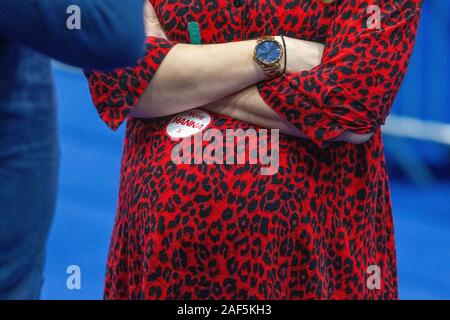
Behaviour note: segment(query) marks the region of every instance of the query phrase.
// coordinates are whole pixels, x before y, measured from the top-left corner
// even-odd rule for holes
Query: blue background
[[[56,66],[55,77],[59,107],[59,119],[62,157],[58,200],[56,217],[49,240],[45,283],[43,293],[43,299],[100,299],[102,295],[104,270],[117,199],[120,162],[124,129],[114,133],[101,122],[91,102],[86,81],[81,73]],[[401,299],[450,299],[450,146],[443,144],[391,135],[386,133],[385,138],[388,161],[391,178],[398,259],[400,294]],[[392,115],[437,122],[450,126],[450,89],[449,82],[450,24],[449,20],[450,0],[426,0],[416,47],[407,77],[395,105]],[[66,267],[77,264],[81,269],[81,290],[69,290],[66,286]]]

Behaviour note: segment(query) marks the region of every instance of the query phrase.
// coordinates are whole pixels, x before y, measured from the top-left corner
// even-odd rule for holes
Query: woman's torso
[[[220,279],[234,274],[248,290],[233,292],[233,298],[259,297],[264,298],[315,298],[349,296],[349,288],[359,286],[354,292],[356,297],[364,292],[365,297],[396,293],[394,280],[392,291],[370,292],[355,282],[354,275],[364,280],[364,272],[369,265],[395,263],[394,253],[389,251],[389,262],[377,253],[379,248],[392,248],[389,194],[380,131],[364,146],[337,142],[322,150],[311,141],[280,135],[278,144],[271,145],[271,150],[279,152],[279,162],[275,174],[262,174],[263,163],[239,162],[236,155],[256,149],[247,143],[242,150],[236,152],[230,164],[197,162],[192,155],[189,163],[175,164],[173,154],[180,142],[174,138],[180,125],[174,116],[155,119],[128,119],[122,167],[119,206],[114,239],[110,256],[117,254],[126,228],[129,259],[146,254],[149,260],[137,267],[139,278],[130,280],[137,287],[141,281],[152,280],[152,292],[144,295],[155,298],[177,298],[202,297],[186,287],[182,293],[173,291],[181,280],[193,277],[200,268],[205,287],[210,297],[221,298],[223,293],[211,293],[217,283],[237,284],[234,278]],[[293,37],[323,42],[333,16],[333,8],[318,1],[172,1],[151,1],[168,37],[174,41],[189,42],[188,22],[194,21],[199,24],[203,44],[243,40],[266,34],[285,34]],[[200,118],[200,124],[208,124],[205,130],[196,134],[203,137],[194,154],[203,154],[211,144],[204,134],[216,128],[226,140],[227,129],[241,130],[245,133],[265,133],[259,128],[229,117],[209,114],[210,122]],[[257,276],[264,266],[273,268],[273,276]],[[109,270],[119,269],[118,261],[110,261]],[[259,139],[257,144],[271,143],[271,139]],[[394,279],[395,275],[385,274],[386,279]],[[161,281],[161,272],[168,277]],[[222,250],[231,250],[227,256]],[[382,221],[382,231],[377,224]]]

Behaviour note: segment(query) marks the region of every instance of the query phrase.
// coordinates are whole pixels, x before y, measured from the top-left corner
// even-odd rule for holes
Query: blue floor
[[[102,297],[104,268],[115,211],[118,185],[123,129],[116,133],[111,132],[99,119],[91,103],[86,83],[81,74],[58,69],[55,72],[59,105],[59,114],[62,154],[60,184],[56,216],[49,241],[45,283],[43,293],[43,299],[98,299]],[[392,182],[393,200],[395,216],[400,288],[401,299],[450,299],[450,181],[420,188],[405,184]],[[81,269],[81,290],[68,290],[66,286],[66,268],[71,265],[78,265]]]

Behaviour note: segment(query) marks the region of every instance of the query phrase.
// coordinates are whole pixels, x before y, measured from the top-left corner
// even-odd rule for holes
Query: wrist
[[[296,73],[297,72],[307,71],[313,69],[321,64],[322,57],[324,49],[324,45],[322,44],[299,39],[285,37],[286,45],[286,51],[288,52],[287,61],[287,71]]]
[[[324,49],[324,45],[319,43],[316,43],[302,40],[302,44],[304,55],[305,70],[310,70],[321,64],[322,57]]]
[[[285,74],[287,69],[287,50],[288,52],[287,46],[287,42],[286,37],[282,36],[275,36],[274,38],[280,43],[282,44],[283,48],[282,55],[280,61],[280,75]]]
[[[282,62],[283,68],[282,74],[285,74],[287,70],[287,57],[288,51],[286,43],[286,40],[284,36],[281,36],[281,38],[283,45],[284,48],[283,53],[283,58]]]

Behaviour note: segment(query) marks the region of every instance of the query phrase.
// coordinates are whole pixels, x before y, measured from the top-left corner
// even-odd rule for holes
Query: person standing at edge
[[[118,1],[114,0],[0,0],[0,204],[0,299],[39,299],[42,285],[46,242],[53,217],[56,196],[59,156],[55,105],[49,56],[68,64],[85,69],[105,70],[134,65],[144,53],[144,43],[143,0]],[[77,5],[81,14],[81,29],[71,30],[66,26],[69,6]]]

